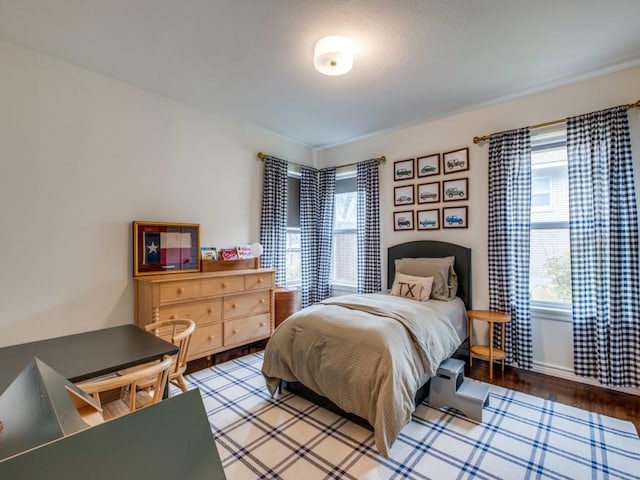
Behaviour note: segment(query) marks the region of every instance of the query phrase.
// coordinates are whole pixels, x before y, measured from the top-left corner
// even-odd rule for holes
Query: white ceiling
[[[38,51],[225,117],[246,121],[312,147],[321,148],[390,129],[421,123],[474,107],[640,63],[640,0],[163,0],[0,0],[0,39]],[[314,71],[312,53],[316,40],[332,33],[351,37],[357,48],[354,70],[342,77],[327,77]]]

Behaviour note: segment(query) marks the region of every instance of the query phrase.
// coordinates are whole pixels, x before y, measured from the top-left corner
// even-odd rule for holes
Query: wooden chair
[[[183,375],[187,366],[187,357],[192,335],[196,327],[195,322],[190,319],[171,319],[146,325],[144,329],[148,332],[153,332],[156,336],[168,338],[169,341],[179,347],[179,352],[174,358],[174,362],[169,374],[169,381],[173,384],[180,388],[183,393],[187,391],[187,387]]]
[[[155,403],[159,402],[162,398],[173,361],[172,357],[166,355],[162,361],[146,365],[145,367],[134,370],[124,375],[119,375],[104,379],[77,384],[77,386],[87,393],[92,395],[101,405],[103,410],[102,414],[104,420],[109,420]],[[102,404],[99,394],[120,388],[120,398]],[[151,380],[153,392],[143,391],[138,391],[138,384],[148,384]]]
[[[187,358],[191,337],[195,329],[195,322],[189,319],[171,319],[146,325],[145,330],[174,344],[179,347],[179,351],[177,355],[173,357],[173,362],[169,375],[169,381],[173,384],[180,388],[182,392],[187,392],[187,387],[183,375],[187,366]],[[139,366],[117,372],[120,376],[141,368],[140,366]],[[150,387],[150,383],[137,385],[139,389],[146,389]]]

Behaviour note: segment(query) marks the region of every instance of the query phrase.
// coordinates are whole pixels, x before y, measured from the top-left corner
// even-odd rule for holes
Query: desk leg
[[[472,351],[473,341],[472,343],[473,335],[473,319],[470,315],[468,319],[469,321],[469,364],[470,368],[472,365],[472,361],[473,355],[471,349]]]
[[[488,323],[489,329],[489,374],[491,381],[493,378],[493,347],[494,337],[493,326],[493,322],[489,321]]]

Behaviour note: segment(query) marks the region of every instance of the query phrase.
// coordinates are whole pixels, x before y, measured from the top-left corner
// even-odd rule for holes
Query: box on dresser
[[[192,339],[187,360],[194,360],[269,337],[274,330],[274,297],[275,271],[271,269],[250,268],[250,269],[136,277],[136,321],[139,328],[153,322],[175,318],[190,318],[197,324]]]

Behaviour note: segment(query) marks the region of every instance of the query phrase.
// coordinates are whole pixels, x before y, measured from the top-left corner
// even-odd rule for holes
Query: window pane
[[[546,132],[532,135],[532,158],[531,187],[532,191],[531,204],[530,285],[532,302],[543,302],[564,307],[571,305],[571,275],[569,230],[568,176],[566,148],[566,130],[556,127]]]
[[[347,229],[357,229],[357,196],[356,192],[348,192],[346,193],[340,193],[335,195],[335,216],[334,229],[335,231]]]
[[[531,229],[530,258],[530,286],[532,294],[532,301],[557,303],[567,305],[571,305],[571,277],[569,229],[564,228],[560,229]]]
[[[356,286],[357,282],[357,259],[356,255],[357,243],[357,234],[354,230],[350,232],[334,232],[334,240],[332,260],[333,283],[337,283]]]
[[[335,194],[335,216],[332,255],[332,283],[336,283],[355,286],[357,283],[357,235],[356,231],[357,225],[357,195],[355,191],[339,193]]]
[[[301,260],[300,237],[300,229],[287,229],[286,263],[286,285],[301,285]]]

